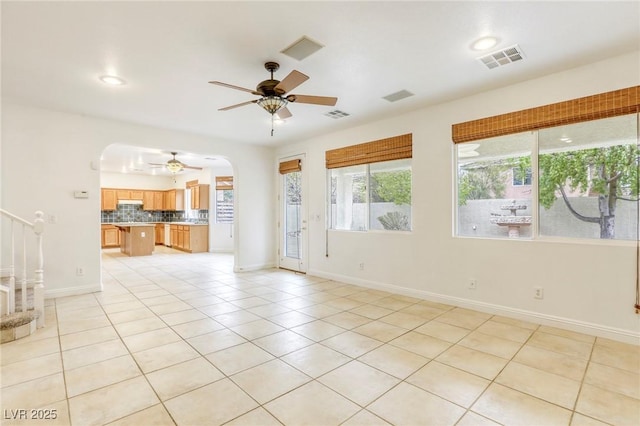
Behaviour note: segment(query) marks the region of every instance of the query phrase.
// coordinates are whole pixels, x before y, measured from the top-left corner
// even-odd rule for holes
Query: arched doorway
[[[121,144],[111,144],[103,152],[100,159],[101,212],[101,249],[120,247],[119,229],[112,225],[151,223],[156,225],[155,244],[189,252],[192,248],[190,244],[177,236],[170,224],[208,225],[208,241],[204,251],[200,242],[199,251],[226,253],[235,253],[234,220],[233,166],[226,158],[215,155],[206,155]]]

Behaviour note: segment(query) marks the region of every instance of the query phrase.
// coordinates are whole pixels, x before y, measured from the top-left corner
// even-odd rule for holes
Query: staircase
[[[44,285],[42,235],[44,228],[43,213],[39,211],[35,213],[35,219],[32,223],[0,208],[0,216],[2,220],[2,256],[0,260],[0,321],[1,343],[8,342],[28,336],[38,328],[44,327]]]

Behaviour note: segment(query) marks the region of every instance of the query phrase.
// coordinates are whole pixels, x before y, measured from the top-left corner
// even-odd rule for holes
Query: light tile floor
[[[640,348],[600,338],[280,270],[232,273],[232,255],[187,254],[159,247],[152,257],[128,258],[113,250],[103,252],[104,292],[49,300],[46,314],[47,326],[30,337],[1,346],[1,424],[146,425],[387,425],[569,425],[640,425]],[[32,416],[54,416],[54,420],[37,420]],[[31,420],[13,419],[25,415]]]

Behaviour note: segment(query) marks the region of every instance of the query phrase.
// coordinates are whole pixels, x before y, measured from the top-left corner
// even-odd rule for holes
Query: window
[[[531,224],[538,223],[538,235],[577,238],[636,240],[638,233],[638,207],[640,148],[638,144],[638,115],[632,114],[498,137],[457,144],[457,234],[461,236],[502,237],[520,238],[533,236]],[[537,206],[533,206],[533,190],[537,191]],[[538,164],[538,169],[531,169],[531,163]]]
[[[218,176],[216,179],[216,223],[233,223],[234,219],[234,203],[233,180],[233,176]]]
[[[369,229],[407,231],[411,229],[411,160],[397,160],[385,162],[369,164]]]
[[[331,229],[364,231],[369,230],[386,230],[407,231],[411,230],[411,178],[412,134],[407,134],[394,137],[332,150],[326,152],[326,166],[329,170],[328,175],[329,196],[328,196],[330,224]]]
[[[539,219],[541,235],[581,238],[636,240],[638,233],[638,191],[639,157],[637,119],[636,114],[616,117],[539,130]]]
[[[527,180],[531,184],[531,151],[533,136],[531,132],[503,136],[457,145],[458,197],[458,235],[501,238],[502,237],[531,237],[532,212],[532,198],[531,187],[523,185]]]
[[[331,210],[330,214],[331,220],[331,229],[352,230],[356,230],[363,231],[367,229],[367,225],[366,204],[367,200],[366,189],[366,183],[367,169],[366,165],[358,165],[360,166],[343,167],[330,170],[331,190]]]

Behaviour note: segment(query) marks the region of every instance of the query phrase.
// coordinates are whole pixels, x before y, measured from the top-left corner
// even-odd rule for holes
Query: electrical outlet
[[[360,262],[362,263],[359,263],[359,270],[364,270],[365,266],[364,262]]]
[[[79,276],[84,276],[85,272],[83,267],[77,267],[76,270],[76,275]]]
[[[471,279],[468,284],[468,289],[475,290],[477,287],[477,281],[475,279]]]
[[[542,287],[535,287],[534,290],[534,298],[539,299],[543,299],[544,297],[544,291]]]

